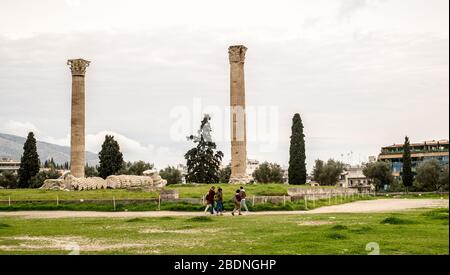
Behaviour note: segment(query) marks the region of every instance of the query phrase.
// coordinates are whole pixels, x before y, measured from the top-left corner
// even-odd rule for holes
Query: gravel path
[[[372,213],[395,212],[421,208],[432,208],[449,207],[449,199],[378,199],[380,200],[359,201],[345,204],[323,207],[308,211],[266,211],[249,213],[249,215],[285,215],[300,214],[302,215],[328,213]],[[18,211],[16,212],[0,212],[0,217],[46,218],[85,218],[89,217],[98,218],[134,218],[139,217],[190,216],[197,216],[206,215],[202,212],[161,211],[131,212],[106,212],[84,211]],[[229,212],[224,215],[231,216]]]

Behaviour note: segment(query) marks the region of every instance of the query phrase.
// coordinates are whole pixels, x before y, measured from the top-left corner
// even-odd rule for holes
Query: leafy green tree
[[[224,154],[220,151],[216,151],[216,145],[212,140],[211,136],[210,117],[209,115],[205,115],[203,119],[197,136],[192,135],[188,137],[188,140],[192,140],[196,146],[188,151],[184,156],[187,161],[187,171],[186,180],[187,182],[206,183],[217,183],[219,180],[219,174],[220,164]]]
[[[97,172],[97,167],[93,166],[91,166],[86,163],[85,168],[85,177],[98,177],[99,175],[98,170]]]
[[[394,179],[391,172],[389,164],[385,162],[380,161],[376,161],[378,162],[371,163],[367,165],[366,166],[363,170],[363,174],[369,179],[372,179],[375,184],[376,188],[379,189],[383,188],[384,185],[390,185],[393,183]]]
[[[393,180],[389,187],[389,191],[394,192],[403,192],[405,189],[405,187],[402,182],[396,179],[393,179]]]
[[[403,147],[403,159],[402,180],[404,186],[405,186],[407,191],[409,190],[407,189],[413,185],[413,183],[412,165],[411,156],[411,151],[409,138],[406,135]]]
[[[10,171],[2,171],[4,172],[0,173],[0,186],[4,188],[8,188],[10,189],[17,188],[18,182],[18,175]]]
[[[131,162],[127,162],[123,164],[122,168],[119,173],[119,174],[132,175],[143,175],[143,171],[150,170],[154,168],[154,165],[140,160],[141,161]]]
[[[336,161],[332,159],[329,159],[325,165],[323,167],[322,173],[320,174],[319,179],[319,183],[322,185],[336,185],[339,180],[339,178],[344,169],[344,165],[342,162]]]
[[[105,178],[109,176],[117,173],[122,168],[123,162],[123,155],[120,151],[120,147],[116,140],[114,140],[114,137],[106,134],[104,143],[102,144],[102,148],[100,152],[99,151],[99,156],[100,164],[98,168],[98,172],[100,177]]]
[[[33,188],[40,188],[43,184],[45,180],[50,179],[56,179],[60,177],[62,175],[54,168],[50,168],[49,170],[45,170],[41,171],[33,177],[31,178],[31,182],[30,187]]]
[[[293,121],[291,130],[292,132],[290,142],[290,156],[288,172],[288,180],[289,184],[305,184],[307,175],[306,166],[305,143],[303,129],[303,124],[300,116],[297,112],[293,117]]]
[[[313,175],[313,180],[319,183],[320,183],[320,177],[323,173],[324,166],[324,162],[322,160],[318,159],[317,159],[313,168],[312,177]]]
[[[335,185],[339,181],[339,177],[344,169],[344,163],[330,159],[325,163],[321,160],[317,159],[314,164],[312,175],[313,173],[313,179],[321,185]]]
[[[33,132],[30,132],[27,137],[26,141],[23,148],[24,152],[21,158],[21,162],[20,167],[18,171],[19,179],[18,188],[26,188],[30,187],[31,182],[31,178],[39,172],[40,166],[39,156],[37,152],[36,144],[36,140],[34,136]]]
[[[417,191],[443,191],[448,190],[448,184],[449,174],[448,165],[441,165],[437,159],[433,159],[422,162],[417,169],[416,181],[414,185]]]
[[[230,179],[231,173],[231,165],[228,165],[221,169],[220,168],[219,175],[219,182],[222,183],[228,183]]]
[[[163,179],[167,180],[167,184],[177,184],[182,182],[182,176],[181,171],[171,166],[169,166],[164,169],[160,170],[159,176],[160,175]]]
[[[58,167],[56,163],[54,162],[53,158],[48,159],[50,160],[45,160],[44,163],[44,168],[56,168]]]
[[[261,183],[282,183],[284,182],[283,173],[284,175],[283,170],[279,164],[273,163],[263,162],[265,163],[260,164],[255,170],[252,175],[256,182]]]

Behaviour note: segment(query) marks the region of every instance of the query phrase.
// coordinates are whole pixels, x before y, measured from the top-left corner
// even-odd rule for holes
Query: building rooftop
[[[7,157],[1,157],[0,160],[1,163],[19,163],[21,162],[17,160],[13,160]]]
[[[430,141],[425,141],[421,143],[411,143],[410,146],[412,147],[416,146],[433,145],[448,145],[449,143],[449,141],[447,140],[441,140],[435,141],[437,140],[432,140]],[[390,148],[394,148],[403,147],[403,144],[393,144],[393,145],[382,147],[384,149]]]

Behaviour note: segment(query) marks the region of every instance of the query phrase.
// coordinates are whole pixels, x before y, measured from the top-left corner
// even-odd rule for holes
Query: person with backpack
[[[233,199],[235,205],[234,209],[231,214],[234,216],[235,211],[238,211],[238,214],[241,215],[241,200],[240,189],[237,189],[235,195]]]
[[[214,214],[214,202],[215,192],[215,188],[216,187],[212,186],[209,191],[205,198],[206,202],[206,207],[204,211],[206,213],[209,209],[210,214]]]
[[[249,212],[248,208],[246,204],[246,193],[245,189],[241,186],[240,188],[240,192],[241,200],[240,205],[241,209],[244,208],[247,214]]]
[[[219,215],[222,216],[223,214],[224,207],[223,204],[223,196],[222,189],[223,188],[219,187],[217,193],[215,195],[215,199],[216,205],[215,209],[218,217]]]

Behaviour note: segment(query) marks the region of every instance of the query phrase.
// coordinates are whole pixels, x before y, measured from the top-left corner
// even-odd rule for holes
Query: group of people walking
[[[208,192],[205,198],[206,203],[206,207],[204,211],[205,213],[208,212],[212,214],[216,214],[218,216],[222,216],[224,211],[223,198],[223,190],[219,186],[216,193],[215,188],[213,185]],[[234,216],[236,212],[240,215],[242,215],[241,210],[244,209],[247,213],[249,212],[248,208],[246,204],[246,197],[247,195],[245,190],[241,185],[240,189],[237,189],[233,197],[234,207],[233,211],[230,213]]]

